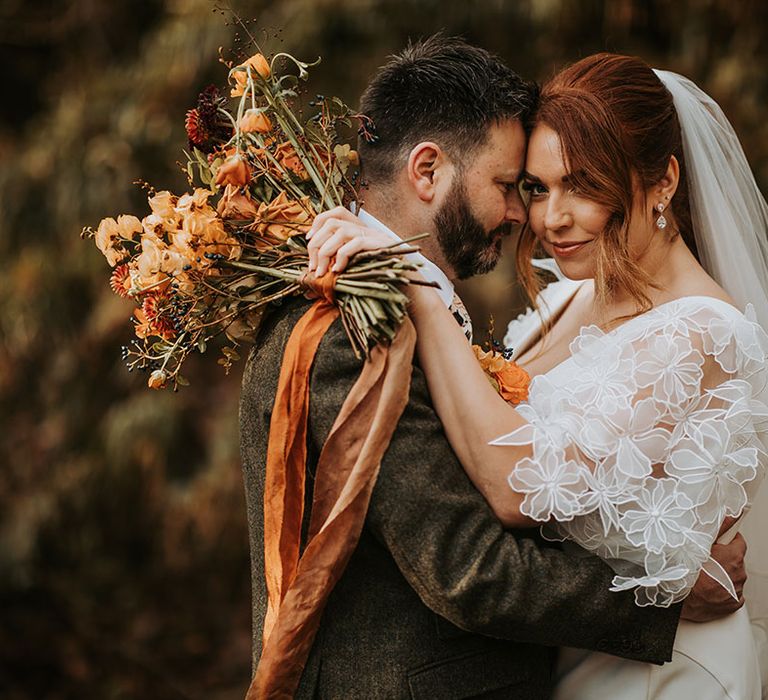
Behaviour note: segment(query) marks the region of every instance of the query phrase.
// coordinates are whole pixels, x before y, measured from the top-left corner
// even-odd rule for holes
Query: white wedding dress
[[[545,534],[568,541],[565,546],[599,555],[615,569],[614,590],[634,589],[638,605],[669,605],[685,598],[703,567],[726,587],[732,586],[725,573],[708,555],[724,516],[741,516],[753,499],[768,464],[768,338],[747,309],[745,314],[721,300],[693,295],[661,305],[605,333],[593,325],[582,329],[570,348],[570,357],[546,373],[532,378],[528,402],[517,408],[529,423],[494,443],[532,446],[532,457],[519,463],[509,479],[511,488],[527,495],[520,511],[545,523]],[[688,698],[699,700],[759,700],[761,692],[760,662],[766,667],[765,633],[758,620],[753,632],[746,607],[712,624],[680,623],[671,662],[661,666],[628,661],[597,652],[562,650],[556,700],[678,700]],[[542,316],[530,311],[510,323],[504,342],[519,358],[541,335]],[[562,279],[543,290],[542,315],[556,318],[583,283]],[[755,583],[768,585],[758,573]],[[750,522],[747,515],[735,527]]]

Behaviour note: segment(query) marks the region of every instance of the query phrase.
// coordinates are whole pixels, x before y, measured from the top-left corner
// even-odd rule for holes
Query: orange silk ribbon
[[[264,508],[265,569],[268,599],[262,654],[245,700],[287,699],[293,697],[312,646],[326,602],[358,542],[382,458],[408,400],[415,332],[409,319],[404,322],[391,345],[375,347],[342,406],[322,450],[317,465],[308,537],[304,552],[299,557],[305,492],[306,448],[310,371],[320,340],[340,312],[332,303],[333,278],[329,274],[312,284],[321,297],[297,323],[286,346],[271,420],[267,456]]]

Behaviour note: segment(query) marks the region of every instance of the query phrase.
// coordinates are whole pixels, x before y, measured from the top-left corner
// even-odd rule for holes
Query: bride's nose
[[[550,194],[547,200],[547,206],[544,219],[544,224],[547,229],[551,231],[556,231],[569,228],[573,223],[573,219],[567,204],[563,197],[556,194]]]

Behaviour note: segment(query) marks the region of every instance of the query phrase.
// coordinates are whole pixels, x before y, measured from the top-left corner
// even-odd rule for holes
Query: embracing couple
[[[493,698],[758,700],[761,696],[759,634],[743,602],[745,540],[735,533],[765,471],[768,442],[768,336],[766,208],[732,130],[716,105],[684,77],[653,70],[639,59],[601,54],[567,67],[538,90],[484,50],[439,35],[409,47],[380,69],[362,96],[361,110],[375,125],[376,139],[361,138],[359,149],[366,186],[356,215],[340,209],[319,216],[310,233],[310,265],[318,275],[343,268],[351,255],[425,232],[419,274],[440,287],[410,286],[410,314],[418,335],[409,400],[382,461],[358,544],[326,605],[295,698]],[[254,666],[259,662],[266,601],[263,543],[264,466],[282,348],[310,302],[296,299],[271,313],[246,367],[241,406],[241,432],[252,555]],[[453,290],[453,282],[494,268],[505,237],[519,226],[518,275],[536,310],[511,322],[505,341],[532,379],[527,403],[512,407],[492,389],[468,344],[469,320]],[[306,512],[318,454],[361,368],[337,320],[319,345],[310,382]],[[551,269],[560,278],[541,291],[534,265]],[[767,520],[758,503],[744,524]]]

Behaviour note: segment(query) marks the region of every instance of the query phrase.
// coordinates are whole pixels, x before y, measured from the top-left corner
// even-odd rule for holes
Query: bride
[[[523,527],[544,523],[544,533],[604,558],[616,571],[613,590],[634,589],[638,605],[670,606],[686,597],[702,569],[735,595],[731,581],[709,554],[712,543],[733,537],[754,498],[768,462],[768,274],[768,212],[732,128],[714,102],[687,79],[666,71],[653,71],[639,59],[599,53],[563,70],[544,87],[531,132],[522,187],[529,193],[528,222],[518,243],[518,275],[538,313],[529,312],[511,323],[505,340],[532,378],[528,402],[512,408],[491,388],[456,322],[432,289],[412,287],[411,315],[418,332],[419,359],[448,438],[467,473],[506,526]],[[558,699],[640,698],[759,699],[761,662],[766,665],[766,572],[752,569],[746,609],[713,623],[680,623],[672,661],[661,668],[593,652],[562,653]],[[309,245],[320,275],[335,255],[338,271],[354,253],[392,243],[347,212],[338,209],[317,218]],[[540,292],[532,258],[541,249],[557,263],[550,267],[563,278]],[[768,520],[764,488],[761,503],[743,523],[747,538]],[[768,560],[753,536],[753,565]]]

